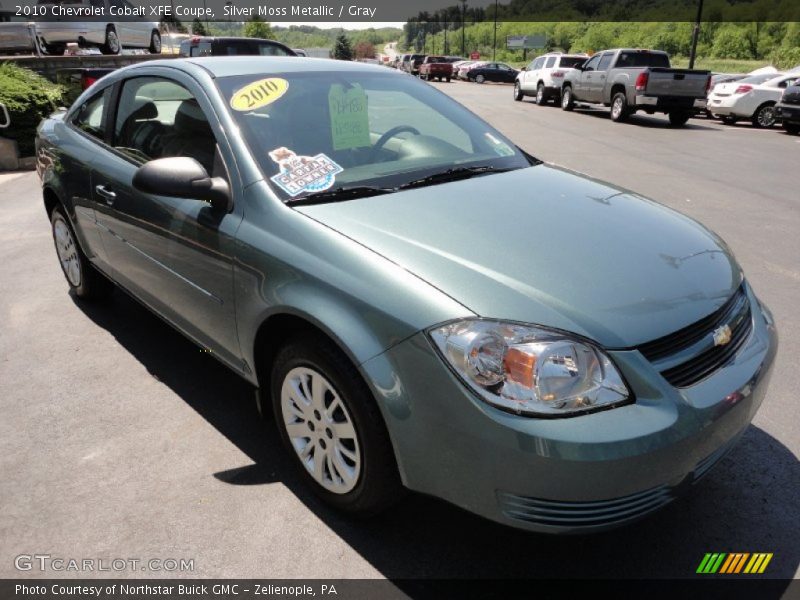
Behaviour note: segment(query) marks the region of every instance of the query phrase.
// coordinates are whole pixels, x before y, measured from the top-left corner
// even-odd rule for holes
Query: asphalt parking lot
[[[583,537],[552,537],[526,533],[496,525],[433,499],[412,495],[386,515],[366,521],[349,520],[322,506],[303,488],[282,451],[273,425],[258,421],[251,388],[121,292],[108,304],[84,304],[71,297],[57,263],[35,173],[0,175],[0,475],[0,577],[76,576],[80,574],[16,570],[13,559],[23,553],[68,558],[194,559],[193,572],[121,572],[122,576],[150,576],[324,578],[576,577],[691,578],[705,552],[773,552],[765,577],[797,577],[800,558],[800,418],[798,356],[800,352],[800,139],[775,130],[765,131],[696,119],[683,129],[671,129],[665,117],[634,116],[629,124],[614,124],[603,111],[565,113],[556,108],[512,101],[510,85],[434,84],[492,123],[524,149],[542,159],[634,190],[701,220],[728,241],[761,299],[772,308],[779,326],[781,347],[767,400],[740,444],[687,496],[640,523],[607,533]]]

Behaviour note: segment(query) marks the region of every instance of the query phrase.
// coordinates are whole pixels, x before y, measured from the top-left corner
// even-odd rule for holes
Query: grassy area
[[[748,73],[755,70],[770,65],[769,61],[765,60],[751,60],[729,59],[707,58],[698,58],[695,63],[695,68],[720,73]],[[672,66],[676,68],[688,68],[689,61],[688,57],[672,57],[671,62]]]

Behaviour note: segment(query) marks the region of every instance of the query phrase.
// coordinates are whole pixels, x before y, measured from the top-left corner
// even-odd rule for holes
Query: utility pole
[[[466,57],[465,42],[465,18],[466,14],[467,0],[460,0],[462,4],[462,49],[462,56]]]
[[[447,9],[445,9],[444,14],[444,44],[443,53],[448,56],[447,28],[448,30],[447,13]]]
[[[698,10],[692,36],[689,63],[689,69],[693,69],[695,64],[696,54],[697,47],[701,24],[703,6],[704,0],[698,0]]]
[[[496,53],[497,31],[497,20],[498,4],[498,0],[495,0],[494,23],[494,33],[493,44],[492,61],[494,62],[496,59]]]

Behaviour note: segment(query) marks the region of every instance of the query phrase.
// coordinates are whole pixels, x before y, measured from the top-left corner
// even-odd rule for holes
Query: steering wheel
[[[378,153],[389,140],[401,133],[405,132],[409,132],[415,135],[420,135],[420,131],[412,126],[406,125],[399,125],[388,130],[383,134],[382,134],[373,147],[371,153],[370,162],[373,162]]]

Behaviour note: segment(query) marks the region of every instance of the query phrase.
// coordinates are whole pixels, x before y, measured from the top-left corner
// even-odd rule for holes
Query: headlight
[[[428,332],[441,353],[462,379],[489,404],[520,414],[547,416],[570,415],[622,402],[629,397],[629,392],[621,376],[609,358],[598,348],[560,332],[524,325],[485,320],[470,319],[451,323]]]

